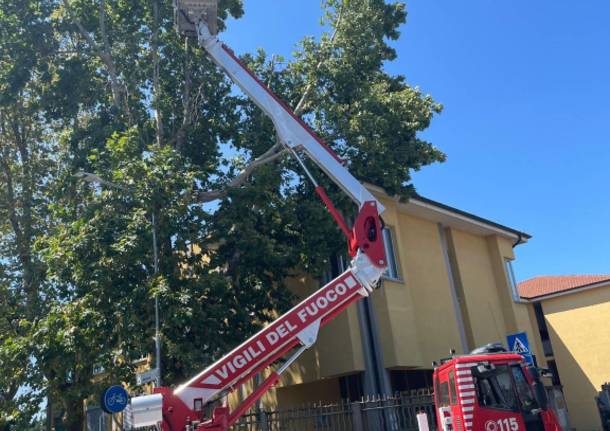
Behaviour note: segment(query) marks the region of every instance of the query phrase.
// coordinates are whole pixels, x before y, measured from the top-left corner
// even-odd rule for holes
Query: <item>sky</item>
[[[412,176],[420,195],[523,231],[533,236],[529,242],[516,248],[515,274],[519,281],[540,275],[589,274],[610,274],[610,26],[606,23],[610,12],[610,3],[606,0],[569,1],[565,0],[512,1],[474,0],[412,0],[407,2],[408,17],[399,40],[393,43],[399,58],[385,67],[389,73],[405,75],[408,82],[444,105],[444,110],[421,135],[449,155],[446,163],[426,167]],[[260,47],[270,54],[291,55],[297,42],[306,35],[320,35],[320,2],[316,0],[244,0],[245,16],[229,23],[227,31],[220,36],[238,53],[251,52]]]

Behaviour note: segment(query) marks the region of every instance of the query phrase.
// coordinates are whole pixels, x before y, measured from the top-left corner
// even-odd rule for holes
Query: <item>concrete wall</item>
[[[488,250],[486,238],[451,229],[450,234],[457,262],[469,322],[470,338],[471,347],[478,346],[497,341],[504,341],[506,333],[506,323],[501,310],[500,300],[497,293],[491,260]]]
[[[356,306],[352,306],[342,313],[320,330],[316,344],[305,352],[301,357],[286,373],[281,380],[284,385],[301,384],[364,370],[364,361]],[[300,298],[305,298],[319,288],[319,283],[311,278],[305,276],[300,278],[294,278],[287,281],[288,288]]]
[[[286,409],[305,406],[314,402],[332,402],[340,399],[340,388],[338,379],[326,379],[309,383],[290,386],[281,387],[277,389],[278,409]]]
[[[535,354],[540,366],[545,366],[546,362],[543,353],[541,340],[535,322],[535,317],[526,304],[515,303],[512,298],[508,275],[505,268],[505,259],[514,260],[514,254],[510,240],[496,236],[481,237],[455,229],[448,229],[450,254],[454,256],[458,288],[463,296],[463,309],[467,335],[471,349],[488,343],[497,342],[506,343],[506,335],[518,332],[527,332],[533,354]]]
[[[565,394],[572,426],[580,431],[601,430],[599,415],[594,399],[602,384],[610,381],[610,288],[602,287],[545,300],[542,305],[556,362]]]
[[[385,368],[396,368],[429,367],[432,361],[447,355],[451,348],[459,348],[460,344],[455,312],[451,298],[448,274],[441,247],[440,234],[437,224],[427,220],[419,219],[397,211],[396,204],[390,201],[382,201],[388,208],[384,216],[385,222],[393,228],[400,273],[402,278],[400,282],[384,281],[382,288],[372,296],[378,318],[380,340],[383,348]]]

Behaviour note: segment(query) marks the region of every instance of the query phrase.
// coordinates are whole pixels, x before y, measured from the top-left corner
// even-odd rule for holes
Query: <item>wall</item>
[[[463,307],[470,348],[476,347],[495,342],[506,344],[506,335],[518,332],[527,332],[530,343],[530,347],[540,366],[545,366],[546,362],[543,353],[541,340],[535,324],[535,315],[531,313],[527,304],[515,303],[512,298],[511,291],[505,267],[505,259],[514,260],[512,244],[509,240],[495,236],[482,237],[454,229],[448,229],[450,252],[454,257],[458,287],[463,296]]]
[[[332,402],[340,399],[340,388],[338,379],[326,379],[314,382],[297,385],[278,388],[277,390],[278,405],[279,409],[286,409],[304,406],[313,402]]]
[[[545,300],[542,303],[556,362],[564,391],[572,425],[578,430],[601,430],[599,415],[594,399],[603,383],[610,381],[610,288],[602,287]]]
[[[505,320],[501,310],[490,259],[485,238],[454,229],[449,229],[449,237],[455,254],[469,322],[471,348],[493,342],[504,341],[505,335]]]
[[[353,305],[320,330],[316,344],[305,352],[301,357],[286,373],[282,380],[283,385],[301,384],[364,370],[364,362],[356,307]],[[319,283],[311,278],[305,276],[287,280],[287,288],[301,299],[305,298],[319,288]]]
[[[431,362],[447,355],[451,348],[459,348],[460,344],[459,333],[455,323],[456,317],[451,297],[449,278],[442,251],[438,227],[435,222],[417,218],[396,211],[396,205],[383,201],[388,208],[384,218],[387,224],[393,227],[395,235],[395,245],[400,268],[401,282],[384,281],[380,294],[376,292],[373,298],[378,320],[385,320],[384,324],[380,323],[379,332],[384,354],[385,368],[395,368],[430,367]]]

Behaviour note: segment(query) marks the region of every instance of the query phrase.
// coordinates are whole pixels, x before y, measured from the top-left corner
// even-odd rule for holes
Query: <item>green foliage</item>
[[[350,171],[364,180],[382,187],[389,193],[407,197],[412,189],[409,172],[437,161],[444,161],[444,153],[417,137],[417,132],[427,129],[434,114],[440,112],[442,107],[429,96],[407,85],[403,76],[389,76],[384,70],[384,63],[395,59],[396,53],[389,43],[399,37],[398,26],[406,21],[405,5],[401,3],[386,4],[383,0],[327,0],[325,22],[336,30],[333,41],[326,34],[319,45],[307,38],[301,44],[302,50],[296,53],[297,61],[289,67],[295,82],[304,86],[314,81],[315,94],[307,108],[315,128],[331,142],[338,153],[349,162]],[[327,59],[318,67],[320,57]]]
[[[19,307],[8,287],[0,284],[0,409],[0,429],[7,430],[31,429],[34,427],[35,417],[41,401],[41,377],[32,363],[31,354],[33,347],[30,335],[31,323],[19,315]]]
[[[300,180],[298,164],[282,157],[258,167],[236,182],[243,169],[277,143],[272,124],[252,102],[240,94],[194,43],[180,38],[173,29],[171,0],[61,0],[0,2],[0,258],[0,429],[35,428],[33,412],[47,396],[50,409],[70,429],[81,429],[83,398],[95,399],[104,386],[121,382],[135,384],[133,360],[153,351],[154,298],[160,299],[164,384],[178,383],[210,363],[289,306],[291,298],[284,285],[285,278],[303,270],[317,277],[327,267],[329,257],[344,249],[344,242],[333,222],[316,198],[311,185]],[[442,108],[431,97],[408,85],[403,77],[387,75],[383,66],[397,56],[391,45],[406,18],[405,5],[377,0],[325,0],[322,21],[329,31],[318,40],[304,38],[290,62],[260,51],[242,56],[256,74],[290,105],[299,106],[300,114],[344,158],[355,175],[406,199],[412,189],[409,172],[445,158],[441,152],[417,136]],[[241,0],[219,1],[220,29],[229,16],[237,18],[243,14]],[[318,175],[340,208],[348,214],[354,208],[323,175]],[[152,219],[154,215],[160,263],[157,274],[153,268]],[[88,184],[73,175],[79,171],[95,172],[106,184]]]

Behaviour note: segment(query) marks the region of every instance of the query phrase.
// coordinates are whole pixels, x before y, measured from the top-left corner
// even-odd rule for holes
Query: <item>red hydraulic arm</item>
[[[346,169],[332,150],[265,85],[223,44],[211,33],[213,19],[207,14],[216,9],[215,0],[177,0],[176,18],[181,32],[190,36],[196,35],[200,44],[209,55],[272,120],[280,141],[292,153],[314,185],[316,192],[348,239],[348,251],[353,258],[347,270],[276,320],[188,381],[175,389],[160,387],[154,391],[162,396],[162,426],[164,431],[207,430],[225,430],[233,424],[271,387],[279,380],[281,374],[304,351],[315,343],[319,329],[358,299],[367,296],[377,285],[387,266],[380,215],[384,209],[383,205]],[[351,229],[329,199],[324,190],[315,180],[300,157],[299,152],[304,153],[326,173],[336,184],[358,204],[359,212]],[[204,406],[233,390],[287,355],[289,355],[280,367],[270,372],[265,381],[232,412],[226,407],[216,407],[210,419],[204,419]],[[135,406],[137,398],[131,401]]]

